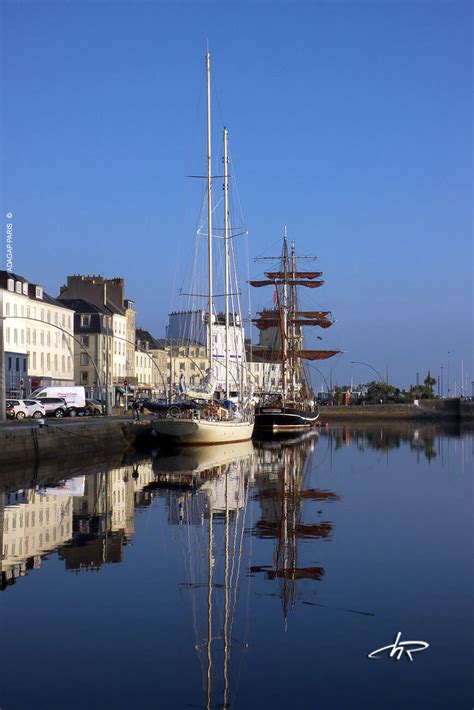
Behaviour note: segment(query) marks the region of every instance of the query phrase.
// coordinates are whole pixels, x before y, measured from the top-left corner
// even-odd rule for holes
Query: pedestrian
[[[140,419],[140,401],[138,397],[133,400],[132,405],[132,410],[133,420],[138,422]]]

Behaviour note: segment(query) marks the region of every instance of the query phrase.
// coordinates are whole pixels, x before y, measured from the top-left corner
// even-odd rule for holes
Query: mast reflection
[[[316,565],[307,565],[300,561],[299,548],[300,541],[331,540],[334,525],[328,520],[314,520],[315,513],[320,516],[323,511],[318,508],[326,503],[339,500],[339,496],[331,491],[308,487],[311,469],[313,468],[318,434],[313,432],[295,439],[276,441],[262,441],[257,444],[256,492],[254,499],[260,503],[261,518],[253,527],[253,534],[259,538],[276,540],[272,565],[252,565],[249,573],[264,573],[266,580],[280,580],[284,616],[286,620],[290,603],[293,608],[297,599],[297,580],[321,580],[325,573],[324,567]],[[308,511],[308,502],[317,503],[317,514],[313,504]]]

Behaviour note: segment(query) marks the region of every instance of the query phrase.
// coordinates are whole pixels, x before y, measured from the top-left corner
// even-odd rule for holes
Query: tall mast
[[[228,131],[224,126],[224,156],[223,160],[224,164],[224,233],[225,255],[225,369],[226,399],[229,399],[229,216],[228,193],[229,186],[228,183]]]
[[[292,331],[291,346],[292,351],[290,355],[291,359],[290,368],[291,366],[291,374],[293,390],[293,394],[295,397],[296,383],[296,327],[295,322],[297,306],[297,295],[295,282],[296,276],[296,261],[295,242],[292,240],[291,247],[291,261],[292,279],[293,283],[291,287],[291,305],[290,309],[292,325],[291,328]]]
[[[208,50],[206,54],[207,97],[207,176],[208,210],[208,268],[209,280],[208,284],[209,298],[209,352],[210,372],[212,376],[213,360],[213,295],[212,250],[212,168],[211,153],[211,85],[210,62],[210,54]]]
[[[284,231],[283,258],[284,285],[283,290],[283,322],[282,345],[283,375],[283,396],[286,397],[286,370],[287,348],[287,321],[288,299],[288,258],[287,235],[286,225]]]

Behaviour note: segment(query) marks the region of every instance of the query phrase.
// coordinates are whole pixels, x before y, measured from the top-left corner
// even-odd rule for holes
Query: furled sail
[[[310,288],[314,289],[319,287],[323,285],[325,281],[321,280],[307,281],[303,279],[292,279],[290,278],[285,281],[271,280],[250,280],[249,282],[251,286],[256,287],[261,287],[270,285],[277,286],[282,286],[286,284],[288,286],[301,286]]]
[[[324,328],[330,327],[334,322],[329,311],[306,311],[302,312],[298,311],[288,317],[288,323],[299,327],[306,326],[318,326]],[[260,330],[265,330],[271,327],[278,327],[280,322],[278,311],[274,310],[261,311],[258,318],[252,320]]]
[[[286,274],[282,271],[275,272],[265,272],[265,274],[268,278],[273,280],[278,279],[293,278],[295,277],[299,279],[313,279],[318,278],[322,276],[323,272],[310,271],[298,272],[291,272]]]
[[[296,353],[297,356],[303,359],[312,360],[322,360],[330,358],[342,352],[338,350],[302,350]]]
[[[324,360],[332,357],[341,352],[338,350],[301,350],[294,353],[297,357],[308,360]],[[253,354],[269,362],[281,362],[283,355],[281,349],[273,349],[260,346],[254,346],[253,350]]]

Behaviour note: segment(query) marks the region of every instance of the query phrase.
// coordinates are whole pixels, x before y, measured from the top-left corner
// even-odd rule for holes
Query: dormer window
[[[12,279],[8,279],[7,282],[7,289],[12,292],[14,292],[14,280]]]
[[[29,296],[28,295],[28,283],[24,282],[22,286],[23,295]]]
[[[41,299],[43,298],[43,290],[41,286],[36,286],[35,289],[35,294],[36,298]]]
[[[90,325],[90,315],[81,315],[81,317],[80,321],[81,327],[89,327]]]
[[[19,281],[17,281],[16,284],[16,293],[21,294],[22,292],[22,283]]]

